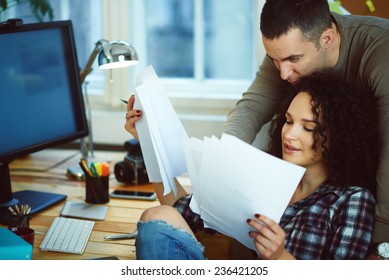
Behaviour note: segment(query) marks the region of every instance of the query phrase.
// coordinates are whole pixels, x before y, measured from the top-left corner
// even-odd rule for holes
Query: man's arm
[[[362,82],[362,88],[368,92],[372,92],[376,103],[378,122],[379,144],[379,153],[378,166],[376,174],[376,180],[377,184],[376,191],[375,223],[372,240],[374,244],[385,241],[389,243],[389,74],[388,70],[389,64],[389,32],[386,31],[385,36],[381,34],[380,44],[377,42],[369,48],[368,56],[362,62],[366,63],[359,66],[359,77]],[[379,28],[377,32],[382,32]]]
[[[256,77],[248,89],[237,103],[234,109],[229,113],[227,122],[224,127],[224,132],[235,136],[248,143],[252,143],[262,126],[269,121],[270,121],[278,105],[286,95],[291,87],[289,83],[281,79],[278,69],[275,67],[273,62],[266,56],[259,70],[256,74]]]
[[[376,191],[375,222],[372,240],[373,244],[370,258],[376,258],[376,244],[384,241],[389,242],[389,76],[388,72],[389,62],[389,34],[386,36],[381,36],[381,44],[376,44],[369,49],[370,56],[364,60],[367,64],[359,68],[360,72],[360,77],[364,82],[364,86],[373,92],[377,110],[378,118],[379,140],[379,154],[378,165],[376,175],[376,180],[377,184]]]
[[[378,113],[379,135],[380,143],[379,162],[376,175],[377,181],[377,203],[375,209],[375,226],[373,234],[373,242],[377,243],[384,241],[389,241],[389,93],[389,84],[384,97],[383,95],[376,98],[377,102]]]
[[[380,146],[378,167],[376,174],[377,184],[375,214],[375,221],[372,239],[371,253],[366,259],[375,260],[382,259],[377,255],[376,248],[380,242],[389,241],[389,91],[386,96],[376,98],[377,102],[379,131]]]

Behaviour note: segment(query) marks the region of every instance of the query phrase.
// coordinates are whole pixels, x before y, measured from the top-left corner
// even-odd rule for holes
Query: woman
[[[345,83],[335,74],[321,72],[306,78],[299,86],[273,120],[269,152],[289,162],[305,167],[306,171],[279,223],[274,221],[259,213],[253,213],[253,217],[248,217],[247,222],[253,229],[249,234],[252,238],[256,249],[262,259],[362,259],[367,256],[374,221],[373,217],[375,200],[370,190],[374,190],[375,173],[378,145],[376,141],[376,120],[373,103],[362,93],[356,95],[356,89]],[[137,259],[204,259],[203,247],[196,240],[193,232],[203,229],[203,222],[199,216],[189,210],[190,195],[184,195],[174,204],[175,208],[165,205],[149,209],[144,212],[138,225],[139,234],[136,243]],[[170,198],[165,204],[170,204],[174,200]]]

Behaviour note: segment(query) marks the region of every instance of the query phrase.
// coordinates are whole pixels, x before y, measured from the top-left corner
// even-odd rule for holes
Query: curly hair
[[[355,185],[365,187],[375,194],[375,173],[377,165],[379,144],[378,139],[378,133],[377,114],[375,109],[373,97],[361,91],[352,85],[345,82],[337,73],[326,71],[313,74],[303,79],[290,96],[280,107],[273,119],[270,132],[269,152],[277,157],[282,158],[281,130],[286,120],[285,115],[289,105],[295,96],[300,92],[307,92],[311,97],[312,112],[317,125],[313,132],[313,150],[322,153],[322,159],[327,171],[329,183],[342,188],[351,185]]]

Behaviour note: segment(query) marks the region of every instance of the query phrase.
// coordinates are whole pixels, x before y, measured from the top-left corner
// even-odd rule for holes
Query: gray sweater
[[[375,218],[375,227],[373,235],[373,242],[389,241],[389,20],[375,17],[359,16],[343,16],[333,13],[334,18],[338,26],[341,37],[341,42],[339,58],[334,69],[340,72],[343,77],[363,89],[366,93],[374,95],[377,105],[379,121],[379,129],[381,146],[379,164],[377,172],[377,200]],[[233,135],[251,144],[262,126],[271,119],[279,102],[283,100],[291,85],[280,78],[279,72],[270,59],[266,56],[253,82],[230,113],[223,132]]]

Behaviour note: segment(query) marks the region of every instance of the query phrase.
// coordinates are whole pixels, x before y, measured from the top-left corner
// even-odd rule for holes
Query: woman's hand
[[[263,215],[256,214],[254,219],[248,219],[247,222],[254,230],[249,233],[253,239],[255,247],[262,257],[262,259],[295,259],[291,254],[287,252],[284,246],[285,238],[285,233],[283,229],[279,225],[279,224]]]
[[[138,139],[138,134],[136,129],[135,124],[141,117],[142,115],[142,111],[138,110],[134,110],[133,108],[135,100],[135,96],[133,95],[129,98],[127,106],[126,120],[125,129],[132,134],[135,139]]]

